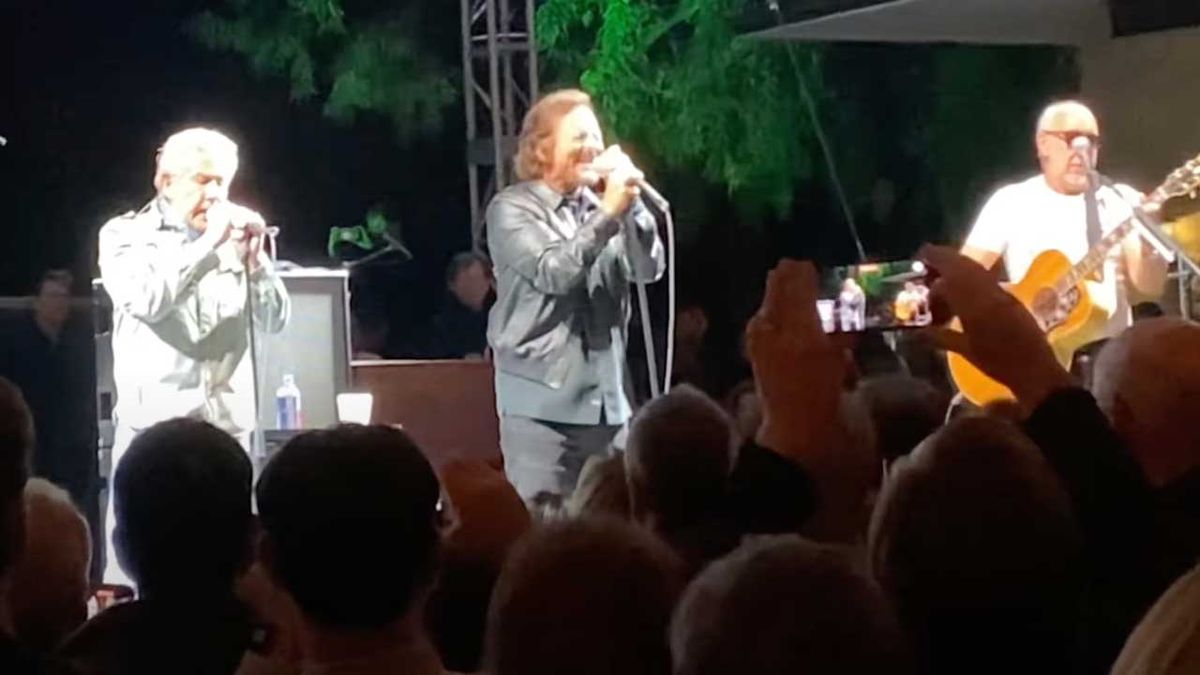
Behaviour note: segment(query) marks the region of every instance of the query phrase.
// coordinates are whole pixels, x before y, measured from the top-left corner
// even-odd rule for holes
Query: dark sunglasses
[[[1044,131],[1043,133],[1062,140],[1069,147],[1073,147],[1073,143],[1076,138],[1086,138],[1092,148],[1100,148],[1101,142],[1099,135],[1086,132],[1072,131]]]

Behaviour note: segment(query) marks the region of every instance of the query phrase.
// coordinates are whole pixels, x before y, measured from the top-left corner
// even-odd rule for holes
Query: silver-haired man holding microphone
[[[191,128],[170,136],[159,151],[154,183],[158,195],[140,210],[109,220],[99,232],[99,264],[104,286],[113,303],[112,343],[117,400],[114,411],[115,433],[112,462],[114,472],[131,440],[141,431],[158,422],[178,416],[205,420],[237,437],[245,448],[256,424],[252,364],[248,357],[251,319],[255,330],[278,333],[287,321],[290,305],[286,290],[264,248],[265,224],[262,215],[228,200],[229,188],[238,167],[237,145],[226,136],[210,129]],[[123,581],[112,558],[111,537],[106,579]],[[110,500],[108,529],[111,534],[113,512]]]

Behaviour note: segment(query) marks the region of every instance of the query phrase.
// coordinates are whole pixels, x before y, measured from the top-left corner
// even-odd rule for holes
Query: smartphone
[[[898,261],[835,267],[824,270],[821,274],[819,291],[818,310],[825,332],[835,333],[900,330],[928,326],[932,321],[929,296],[930,273],[923,262],[915,260]]]

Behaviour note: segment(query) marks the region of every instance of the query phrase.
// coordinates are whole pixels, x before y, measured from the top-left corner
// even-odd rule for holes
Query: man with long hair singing
[[[501,440],[507,475],[523,498],[531,501],[544,493],[564,498],[572,492],[586,458],[606,452],[613,437],[632,415],[625,387],[626,333],[630,307],[630,281],[656,281],[664,271],[665,253],[654,220],[639,198],[640,171],[618,146],[607,147],[589,97],[579,90],[562,90],[543,97],[524,118],[515,167],[521,181],[496,195],[487,210],[487,239],[494,266],[497,299],[490,313],[488,335],[494,355]]]

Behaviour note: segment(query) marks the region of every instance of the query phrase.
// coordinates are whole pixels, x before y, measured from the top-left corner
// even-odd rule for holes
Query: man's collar
[[[565,194],[556,190],[542,179],[530,181],[529,189],[538,201],[550,210],[554,210],[566,203],[572,203],[585,199],[585,190],[591,189],[585,186],[581,186],[571,192]]]
[[[566,196],[556,190],[550,186],[544,180],[538,179],[530,183],[529,190],[538,201],[549,210],[554,210],[559,208]]]
[[[193,229],[182,219],[171,210],[163,197],[156,197],[147,208],[152,208],[156,209],[161,218],[160,229],[164,229],[179,232],[183,232],[188,234],[189,238],[193,240],[199,237],[200,233]]]

